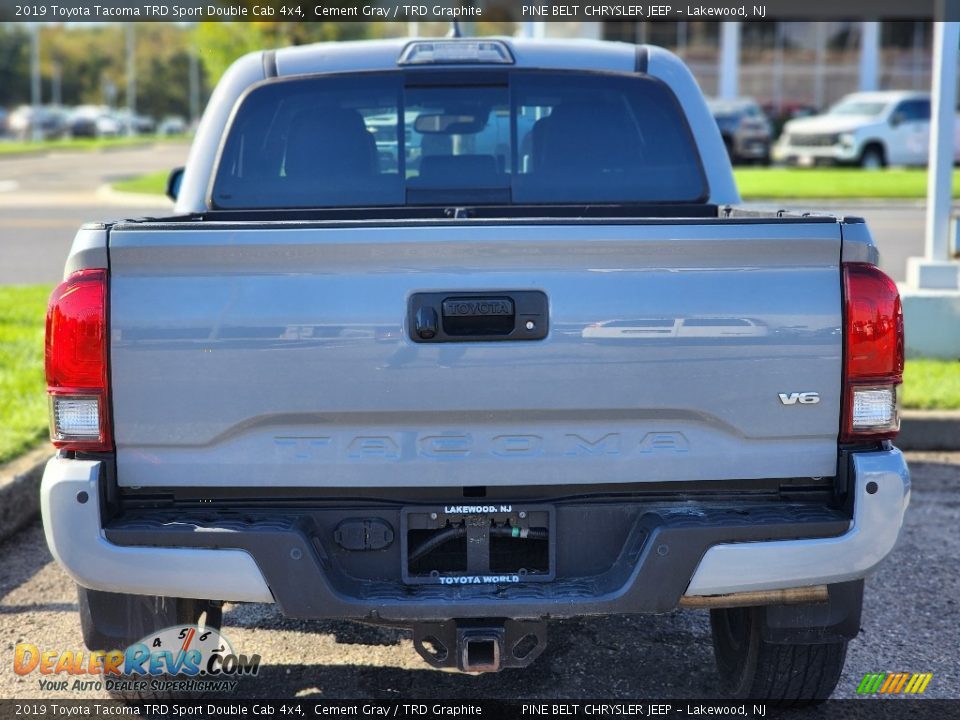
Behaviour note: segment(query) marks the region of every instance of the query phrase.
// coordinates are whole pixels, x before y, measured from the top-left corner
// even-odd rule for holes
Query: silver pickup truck
[[[184,171],[171,175],[174,215],[82,227],[49,310],[46,351],[52,436],[59,451],[43,475],[42,508],[49,549],[78,585],[84,638],[91,650],[121,647],[177,622],[219,626],[223,602],[273,603],[289,618],[354,620],[410,627],[415,648],[431,666],[477,672],[529,665],[546,648],[549,619],[709,608],[722,685],[738,697],[810,702],[831,695],[840,675],[848,642],[859,632],[864,577],[891,551],[909,498],[909,471],[895,446],[903,355],[902,315],[896,286],[876,268],[877,252],[863,219],[742,209],[720,133],[693,78],[679,59],[661,48],[614,43],[450,39],[326,44],[255,53],[239,59],[221,80],[204,115]]]

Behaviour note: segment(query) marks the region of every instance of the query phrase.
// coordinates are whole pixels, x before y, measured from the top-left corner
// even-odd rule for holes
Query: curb
[[[906,410],[901,413],[901,431],[893,443],[902,450],[923,450],[960,451],[960,412],[952,411],[936,411]]]
[[[40,499],[39,488],[45,465],[53,454],[53,449],[46,444],[0,467],[0,543],[32,520],[39,511]]]

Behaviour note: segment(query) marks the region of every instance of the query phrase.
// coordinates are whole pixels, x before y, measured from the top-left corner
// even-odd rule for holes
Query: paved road
[[[926,206],[917,205],[891,208],[852,208],[851,212],[866,216],[881,254],[880,267],[897,281],[905,280],[906,261],[909,256],[923,256]]]
[[[551,625],[549,646],[529,669],[482,676],[469,676],[430,669],[415,654],[407,632],[342,622],[331,623],[284,620],[270,605],[228,605],[224,633],[240,651],[261,653],[265,664],[258,679],[250,679],[238,690],[243,697],[456,698],[711,698],[722,693],[714,671],[707,618],[704,612],[681,611],[662,616],[567,621]],[[850,697],[866,672],[902,671],[935,673],[925,696],[933,698],[960,698],[960,667],[955,656],[960,645],[960,576],[956,565],[960,552],[960,502],[956,496],[960,477],[960,453],[948,454],[916,454],[911,457],[914,485],[912,503],[898,547],[877,573],[868,580],[862,634],[851,646],[837,697]],[[73,585],[48,554],[38,522],[0,548],[0,698],[54,697],[39,692],[36,675],[17,677],[11,672],[11,653],[17,642],[32,642],[46,649],[78,648],[81,643]],[[101,696],[91,691],[81,697]]]
[[[97,191],[107,184],[145,173],[168,169],[184,164],[188,148],[186,144],[163,144],[134,148],[0,158],[0,284],[21,283],[53,283],[60,279],[66,254],[77,230],[83,222],[139,217],[166,213],[171,205],[164,199],[138,205],[115,201]]]
[[[95,191],[105,184],[143,173],[164,170],[184,164],[187,145],[161,145],[134,149],[125,148],[93,153],[62,153],[34,157],[0,158],[0,284],[54,282],[60,279],[65,256],[77,228],[86,221],[148,216],[162,213],[170,207],[162,199],[147,206],[117,205]],[[875,203],[852,205],[831,207],[830,212],[866,216],[881,251],[881,266],[897,280],[903,280],[906,257],[923,253],[924,208],[916,202],[894,205]]]
[[[897,282],[905,280],[906,261],[909,256],[922,256],[924,248],[925,216],[926,210],[923,204],[915,202],[907,202],[882,204],[874,201],[848,205],[831,203],[827,206],[815,203],[807,205],[784,204],[788,208],[826,211],[841,216],[848,215],[865,217],[880,251],[880,267]]]

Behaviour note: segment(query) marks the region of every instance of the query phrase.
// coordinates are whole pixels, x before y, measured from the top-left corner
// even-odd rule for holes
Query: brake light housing
[[[112,436],[109,416],[108,377],[107,271],[103,269],[85,269],[73,273],[53,291],[47,308],[45,346],[45,366],[48,394],[51,441],[56,447],[67,450],[98,451],[112,451]]]
[[[900,431],[899,399],[904,363],[904,331],[901,301],[895,282],[873,265],[862,263],[845,263],[843,267],[844,317],[844,397],[840,439],[846,442],[858,442],[893,438]]]

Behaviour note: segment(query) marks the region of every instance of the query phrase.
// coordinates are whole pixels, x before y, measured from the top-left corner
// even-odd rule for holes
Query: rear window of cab
[[[218,162],[210,194],[214,209],[281,209],[466,204],[702,203],[709,194],[696,145],[679,104],[666,85],[649,77],[579,72],[509,70],[470,80],[470,72],[446,73],[447,80],[419,81],[416,71],[319,76],[267,81],[249,91],[236,107]]]

